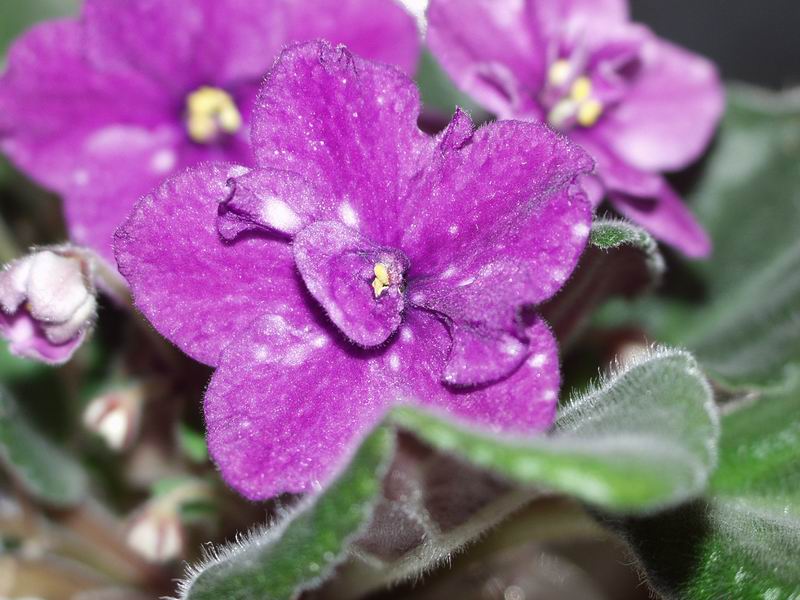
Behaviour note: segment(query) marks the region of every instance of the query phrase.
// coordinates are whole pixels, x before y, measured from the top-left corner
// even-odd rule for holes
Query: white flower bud
[[[126,536],[126,542],[129,547],[149,562],[162,564],[179,558],[183,554],[185,533],[178,510],[174,507],[166,507],[157,502],[151,502],[143,509],[131,523]]]
[[[103,438],[109,447],[118,452],[128,449],[133,443],[138,435],[140,427],[144,397],[144,391],[141,385],[135,384],[110,390],[92,400],[87,406],[83,414],[83,423],[86,428]]]
[[[94,321],[96,313],[96,295],[93,260],[88,253],[69,245],[40,248],[27,256],[9,263],[0,274],[0,334],[9,341],[11,351],[17,355],[53,364],[65,363],[85,338]]]

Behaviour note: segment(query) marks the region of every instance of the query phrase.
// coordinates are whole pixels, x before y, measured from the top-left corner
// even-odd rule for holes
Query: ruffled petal
[[[431,0],[427,11],[429,47],[446,71],[459,87],[468,93],[489,110],[501,116],[519,115],[534,110],[535,96],[542,84],[546,62],[545,43],[528,21],[525,3],[515,0]]]
[[[359,231],[375,242],[390,245],[399,227],[397,222],[398,204],[411,177],[417,172],[420,155],[429,152],[433,142],[418,129],[419,97],[415,84],[396,69],[363,60],[342,47],[336,48],[325,42],[311,42],[286,49],[265,81],[253,114],[253,146],[259,166],[294,172],[302,176],[332,203],[330,210],[340,222]]]
[[[559,361],[556,341],[546,324],[536,316],[531,320],[524,332],[529,341],[529,352],[525,361],[507,377],[489,385],[466,387],[451,387],[440,383],[438,370],[449,350],[451,342],[444,326],[427,314],[412,311],[401,329],[398,340],[388,353],[390,364],[397,365],[399,371],[404,371],[410,363],[415,365],[412,379],[413,391],[403,402],[431,408],[447,416],[455,417],[467,424],[490,429],[496,432],[527,434],[546,430],[551,426],[555,415],[560,383]]]
[[[621,103],[602,118],[593,129],[593,133],[620,158],[633,167],[646,171],[669,171],[683,168],[698,157],[709,143],[724,109],[723,89],[716,70],[712,63],[701,57],[664,41],[652,37],[642,50],[640,73]]]
[[[333,43],[345,44],[357,55],[377,61],[397,66],[410,75],[415,71],[420,51],[420,36],[416,22],[412,15],[394,0],[300,0],[287,3],[287,40],[300,42],[318,39],[325,39]]]
[[[586,243],[591,221],[591,207],[575,180],[592,169],[593,162],[584,151],[540,124],[507,121],[487,125],[468,137],[459,121],[464,118],[459,112],[450,128],[442,135],[434,157],[406,195],[401,220],[405,234],[399,245],[411,260],[410,298],[414,303],[446,314],[454,320],[506,324],[510,319],[508,311],[523,303],[539,303],[553,295],[569,277]]]
[[[225,242],[218,233],[216,219],[221,203],[231,192],[226,182],[229,177],[241,173],[247,169],[225,165],[202,165],[171,178],[152,193],[141,200],[115,236],[115,252],[120,271],[130,284],[137,306],[160,332],[193,358],[211,365],[216,365],[221,350],[254,316],[290,301],[302,292],[302,285],[296,277],[291,249],[285,239],[256,234],[242,237],[232,242]]]
[[[712,248],[712,243],[706,231],[683,202],[666,182],[662,182],[661,191],[655,197],[640,198],[618,193],[610,193],[609,198],[615,209],[633,221],[641,225],[656,238],[676,248],[691,258],[704,258],[710,255]]]
[[[205,397],[205,417],[209,450],[227,482],[246,497],[254,500],[267,498],[286,492],[308,492],[325,485],[347,461],[363,438],[378,422],[395,399],[382,375],[384,359],[380,353],[359,353],[347,342],[340,339],[323,317],[311,314],[301,303],[265,313],[244,329],[239,337],[223,352],[218,370],[214,374]]]

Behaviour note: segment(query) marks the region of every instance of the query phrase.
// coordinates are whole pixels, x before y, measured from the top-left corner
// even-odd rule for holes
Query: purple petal
[[[640,170],[630,165],[618,157],[593,135],[593,129],[577,130],[571,133],[571,138],[582,146],[596,161],[596,173],[606,189],[616,191],[635,196],[646,197],[655,195],[660,191],[663,181],[659,174]]]
[[[450,331],[453,341],[445,368],[441,377],[445,383],[456,386],[476,386],[498,381],[516,370],[529,354],[527,341],[521,340],[512,333],[483,326],[477,326],[460,322],[450,323]]]
[[[625,22],[629,19],[628,0],[526,0],[530,7],[531,12],[535,15],[537,25],[552,38],[562,34],[571,28],[576,29],[602,29],[598,25],[599,21],[606,25]]]
[[[691,258],[705,258],[711,253],[712,245],[708,234],[682,201],[666,182],[663,182],[660,192],[655,198],[639,198],[617,193],[610,194],[609,198],[616,210],[649,231],[654,237],[676,248]]]
[[[376,246],[351,229],[337,222],[318,221],[301,230],[293,240],[293,250],[298,269],[309,291],[320,303],[329,317],[350,340],[364,348],[384,343],[399,326],[404,305],[404,298],[401,286],[403,276],[408,267],[407,259],[395,250]],[[373,282],[377,280],[377,265],[382,265],[388,280],[385,286],[373,287]]]
[[[184,172],[164,183],[151,194],[143,198],[115,236],[115,252],[120,270],[131,286],[137,306],[160,332],[193,358],[215,366],[221,349],[256,315],[284,302],[302,289],[296,278],[291,250],[285,240],[253,235],[229,245],[220,238],[216,223],[219,205],[230,192],[225,180],[245,171],[242,167],[204,165]]]
[[[708,144],[724,109],[723,89],[713,64],[701,57],[653,37],[642,51],[640,73],[621,104],[602,118],[594,128],[594,134],[616,155],[633,167],[646,171],[668,171],[682,168],[698,157]]]
[[[292,47],[286,50],[267,78],[253,114],[253,148],[260,166],[299,173],[325,198],[336,202],[328,208],[340,222],[359,231],[375,242],[390,244],[399,229],[397,219],[398,205],[409,180],[417,171],[420,156],[430,151],[432,141],[418,129],[419,93],[412,81],[395,69],[360,59],[342,48],[335,48],[321,41]]]
[[[400,218],[405,233],[400,244],[410,259],[412,273],[422,278],[410,292],[414,303],[445,313],[455,320],[506,324],[509,320],[508,309],[523,303],[540,303],[558,290],[572,271],[585,245],[591,221],[591,207],[574,181],[592,169],[592,161],[581,149],[541,125],[509,121],[484,126],[465,140],[461,125],[445,131],[433,160],[408,191]],[[457,114],[455,123],[464,117]]]
[[[428,43],[433,53],[457,85],[467,92],[489,110],[502,116],[518,115],[535,110],[534,96],[542,84],[545,67],[545,43],[537,35],[537,30],[529,25],[526,4],[517,0],[431,0],[427,11],[428,25]]]
[[[149,146],[153,152],[171,144],[171,132],[153,129],[152,125],[159,122],[164,106],[157,88],[142,80],[111,72],[96,72],[84,57],[82,31],[77,23],[65,20],[49,22],[31,29],[16,42],[10,51],[7,70],[0,81],[0,126],[2,149],[17,165],[46,187],[66,193],[87,183],[89,163],[80,153],[84,146],[99,152],[112,141],[122,140],[138,150]],[[118,97],[135,98],[135,103],[118,103]],[[118,125],[117,129],[103,131],[111,125]]]
[[[287,39],[301,42],[322,38],[334,43],[346,44],[355,54],[377,61],[398,66],[406,73],[413,74],[418,61],[420,49],[420,37],[416,23],[412,15],[394,0],[296,0],[287,4],[288,18]]]
[[[253,500],[268,498],[284,492],[304,492],[316,489],[328,482],[356,449],[360,441],[378,422],[394,399],[380,375],[381,363],[379,356],[369,359],[353,353],[351,345],[331,335],[326,325],[310,314],[300,302],[257,318],[223,353],[205,397],[205,416],[209,449],[225,480],[242,494]]]
[[[317,218],[325,218],[318,208],[327,204],[320,194],[301,177],[294,173],[269,169],[253,169],[240,176],[231,178],[228,183],[232,191],[229,197],[222,205],[218,221],[218,227],[221,234],[226,240],[232,240],[244,231],[263,229],[292,236]]]
[[[491,385],[471,388],[454,388],[441,385],[438,378],[430,379],[420,370],[411,381],[414,388],[412,403],[431,408],[471,425],[489,428],[498,432],[528,434],[545,430],[550,427],[554,419],[560,383],[559,364],[556,342],[547,325],[537,317],[524,331],[530,341],[528,358],[509,377]],[[445,328],[432,317],[419,312],[412,312],[401,329],[398,342],[389,350],[389,360],[401,372],[409,368],[409,364],[419,363],[422,357],[427,357],[430,372],[435,371],[440,357],[447,354],[450,344]]]
[[[21,309],[10,315],[0,310],[0,335],[8,342],[11,353],[18,356],[39,361],[53,365],[59,365],[67,362],[84,341],[87,331],[82,330],[72,338],[60,343],[55,343],[50,340],[41,326],[25,309]]]
[[[159,83],[165,90],[180,94],[195,87],[229,82],[234,79],[257,77],[267,69],[281,45],[282,18],[277,0],[172,0],[165,2],[146,0],[128,0],[122,4],[117,0],[87,0],[82,12],[86,28],[88,55],[100,69],[138,74]]]

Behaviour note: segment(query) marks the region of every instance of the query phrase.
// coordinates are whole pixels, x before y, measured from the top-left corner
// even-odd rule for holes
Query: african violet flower
[[[247,146],[250,110],[260,81],[285,43],[322,37],[348,44],[366,56],[411,70],[416,64],[419,42],[415,21],[395,0],[86,0],[80,18],[55,21],[35,27],[17,41],[10,51],[8,69],[0,82],[0,147],[26,174],[63,196],[71,238],[102,253],[113,264],[111,237],[139,197],[185,166],[208,160],[252,161]]]
[[[507,121],[474,130],[468,115],[458,112],[441,136],[433,138],[418,130],[419,99],[415,84],[397,70],[353,56],[344,48],[317,42],[286,49],[266,79],[254,109],[252,141],[257,166],[206,165],[185,171],[142,199],[116,236],[115,252],[121,272],[129,281],[137,304],[156,328],[194,358],[217,367],[204,399],[209,448],[227,481],[251,499],[308,490],[326,481],[392,404],[413,403],[444,410],[469,421],[502,430],[527,432],[546,429],[552,422],[559,383],[557,348],[549,329],[539,318],[521,319],[520,306],[543,302],[561,288],[586,244],[592,207],[574,180],[594,166],[585,152],[538,124]]]
[[[81,344],[94,323],[96,312],[96,292],[93,260],[84,250],[67,245],[42,248],[8,264],[0,274],[0,336],[8,340],[11,353],[51,364],[65,363]]]
[[[695,258],[711,252],[707,235],[660,173],[685,167],[699,156],[710,140],[723,109],[722,88],[712,63],[656,37],[645,27],[629,23],[626,0],[431,0],[428,11],[430,48],[456,83],[499,117],[543,120],[581,144],[597,160],[599,181],[594,180],[593,202],[598,202],[605,194],[618,211],[647,228],[653,235]]]

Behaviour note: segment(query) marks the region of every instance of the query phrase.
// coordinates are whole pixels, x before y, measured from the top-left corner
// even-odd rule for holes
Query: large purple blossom
[[[54,21],[37,26],[21,37],[10,50],[8,70],[0,82],[0,147],[20,168],[44,186],[61,193],[72,239],[95,249],[112,262],[111,237],[139,197],[182,168],[208,160],[227,160],[249,164],[249,114],[259,83],[285,43],[322,38],[344,43],[370,58],[394,64],[410,72],[416,64],[419,42],[415,21],[393,0],[86,0],[80,18]]]
[[[457,84],[501,118],[521,118],[545,121],[584,146],[598,163],[598,176],[592,201],[597,202],[605,195],[617,210],[647,228],[653,235],[693,257],[706,256],[711,248],[707,235],[660,173],[681,169],[697,158],[707,145],[723,110],[723,91],[714,67],[706,60],[655,37],[647,28],[628,22],[627,0],[431,0],[428,11],[430,48]]]
[[[204,399],[209,448],[227,481],[250,499],[308,490],[327,481],[364,436],[394,404],[409,403],[445,411],[469,422],[504,431],[528,432],[546,429],[552,423],[560,380],[556,343],[545,322],[520,308],[549,299],[570,275],[587,241],[592,207],[575,181],[594,166],[584,151],[539,124],[507,121],[474,130],[469,117],[459,110],[446,130],[435,139],[418,130],[419,99],[415,84],[397,70],[352,56],[346,49],[318,42],[286,49],[266,80],[253,113],[252,145],[258,166],[206,165],[187,170],[142,199],[116,236],[116,253],[120,270],[131,285],[137,304],[158,330],[196,359],[217,367]]]

